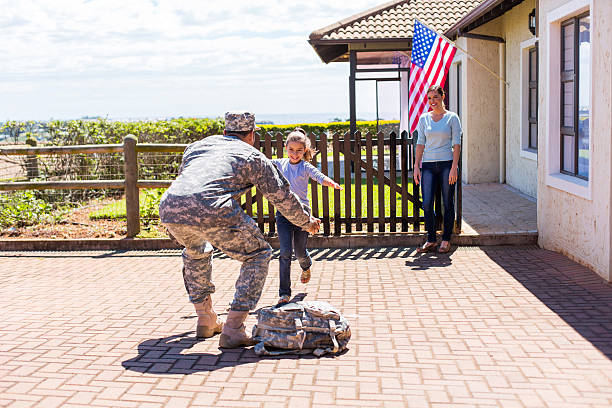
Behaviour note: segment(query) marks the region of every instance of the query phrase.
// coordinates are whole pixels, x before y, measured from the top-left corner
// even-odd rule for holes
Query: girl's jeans
[[[290,269],[293,250],[303,271],[311,268],[312,261],[306,248],[308,235],[308,232],[303,230],[299,227],[294,225],[278,212],[276,214],[276,223],[278,231],[280,250],[280,255],[279,262],[280,266],[279,271],[280,283],[279,296],[291,296],[291,286]]]
[[[441,185],[442,198],[444,210],[443,223],[444,227],[443,231],[442,240],[449,241],[452,233],[455,219],[454,206],[454,193],[455,185],[449,185],[449,175],[453,161],[438,161],[436,162],[423,162],[421,169],[421,187],[423,199],[423,208],[425,219],[425,225],[427,232],[427,242],[436,242],[436,235],[434,205],[435,193],[438,185]]]

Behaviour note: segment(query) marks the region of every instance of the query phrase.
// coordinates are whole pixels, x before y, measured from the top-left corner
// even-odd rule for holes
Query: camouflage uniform
[[[254,309],[260,297],[268,270],[271,248],[264,238],[255,221],[242,210],[238,198],[254,186],[284,215],[293,223],[304,228],[308,227],[311,216],[295,194],[291,192],[287,181],[274,164],[259,151],[236,136],[215,135],[191,144],[185,150],[178,177],[162,197],[159,214],[162,223],[184,248],[183,254],[183,270],[184,282],[191,302],[198,303],[216,290],[211,280],[213,245],[232,258],[242,262],[231,310],[245,311]]]

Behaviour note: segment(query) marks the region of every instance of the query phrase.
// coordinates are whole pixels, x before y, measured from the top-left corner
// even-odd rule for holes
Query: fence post
[[[28,155],[26,161],[26,171],[28,180],[39,177],[38,161],[36,155]],[[25,142],[28,146],[37,147],[37,140],[32,137],[28,137]]]
[[[124,145],[123,143],[124,153],[125,179],[125,193],[126,205],[127,227],[127,237],[135,237],[140,231],[139,200],[139,190],[137,186],[138,174],[137,152],[136,151],[137,138],[132,135],[127,135],[124,139]]]

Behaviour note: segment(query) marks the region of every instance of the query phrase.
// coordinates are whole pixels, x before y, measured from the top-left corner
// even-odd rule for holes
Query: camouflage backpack
[[[253,349],[257,355],[312,354],[319,356],[329,353],[338,353],[345,350],[351,334],[347,320],[328,303],[319,301],[298,301],[280,306],[266,307],[259,309],[257,314],[258,322],[253,328],[253,339],[258,342]]]

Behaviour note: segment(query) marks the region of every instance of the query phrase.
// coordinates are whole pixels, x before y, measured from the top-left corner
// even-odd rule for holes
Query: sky
[[[307,41],[311,32],[381,4],[386,1],[344,0],[313,0],[306,2],[271,0],[47,0],[0,0],[0,121],[19,120],[73,119],[88,116],[115,118],[214,117],[234,109],[248,109],[264,120],[266,115],[323,113],[332,116],[348,117],[348,63],[323,63]],[[367,116],[376,111],[374,83],[358,81],[357,98],[358,116]],[[380,91],[380,116],[390,118],[399,110],[397,83],[388,83]]]

